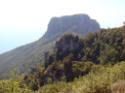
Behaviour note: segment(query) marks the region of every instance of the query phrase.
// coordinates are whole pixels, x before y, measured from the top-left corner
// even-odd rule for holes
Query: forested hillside
[[[99,32],[90,33],[84,37],[80,37],[76,35],[68,34],[66,34],[60,39],[55,43],[55,46],[51,52],[49,51],[45,53],[44,58],[45,56],[44,64],[37,64],[39,65],[33,68],[29,68],[31,69],[29,73],[24,75],[16,76],[16,72],[14,75],[17,77],[7,80],[1,80],[0,83],[0,93],[110,93],[115,90],[123,89],[124,88],[125,72],[124,67],[125,69],[125,36],[124,38],[125,33],[124,29],[122,27],[118,28],[108,29],[103,29]],[[115,86],[119,86],[121,88],[113,87],[115,82]],[[124,81],[119,81],[119,80],[123,80]]]

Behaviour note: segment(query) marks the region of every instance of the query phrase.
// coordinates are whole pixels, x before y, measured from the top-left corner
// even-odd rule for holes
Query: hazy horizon
[[[48,0],[1,0],[0,3],[0,44],[1,42],[0,54],[4,52],[8,51],[17,47],[34,41],[38,39],[45,33],[47,26],[48,23],[51,18],[55,16],[71,15],[74,14],[87,14],[93,19],[97,20],[100,24],[101,28],[109,28],[122,26],[123,22],[124,20],[125,22],[125,11],[124,13],[125,5],[124,7],[125,1],[123,0],[50,0],[52,1]]]

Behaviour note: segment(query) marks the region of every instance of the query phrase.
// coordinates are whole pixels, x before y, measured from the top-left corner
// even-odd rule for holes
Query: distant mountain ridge
[[[9,72],[15,68],[20,72],[24,72],[30,68],[32,66],[33,66],[38,63],[42,60],[43,61],[44,52],[51,50],[51,49],[56,41],[57,40],[66,33],[74,33],[79,35],[84,36],[89,32],[95,32],[100,30],[100,28],[99,23],[95,20],[91,19],[88,15],[82,14],[78,14],[76,15],[67,16],[59,17],[55,17],[51,19],[48,25],[48,28],[46,32],[42,38],[41,38],[37,41],[20,47],[13,50],[0,55],[0,72],[1,76],[4,75],[4,76],[8,75]]]

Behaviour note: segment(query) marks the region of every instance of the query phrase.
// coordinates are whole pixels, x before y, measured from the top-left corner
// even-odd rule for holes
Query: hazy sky
[[[34,41],[40,38],[46,30],[47,26],[48,23],[51,17],[56,16],[69,15],[79,13],[84,13],[89,15],[90,17],[95,19],[100,23],[101,27],[105,28],[110,27],[121,26],[123,22],[124,20],[125,22],[125,0],[0,0],[0,53],[2,53],[9,50],[21,45]]]

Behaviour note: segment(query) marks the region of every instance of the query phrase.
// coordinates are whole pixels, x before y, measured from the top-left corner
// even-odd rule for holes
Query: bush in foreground
[[[20,83],[18,81],[10,80],[1,80],[0,83],[0,93],[32,93],[29,89],[25,88],[20,88]]]
[[[56,83],[47,85],[41,88],[38,93],[111,93],[111,86],[116,82],[120,80],[125,80],[125,72],[124,68],[125,66],[125,62],[120,62],[122,63],[119,63],[113,66],[107,66],[97,65],[93,68],[93,72],[92,70],[88,75],[81,77],[80,78],[73,81],[73,82],[68,83],[62,82],[64,83]]]

